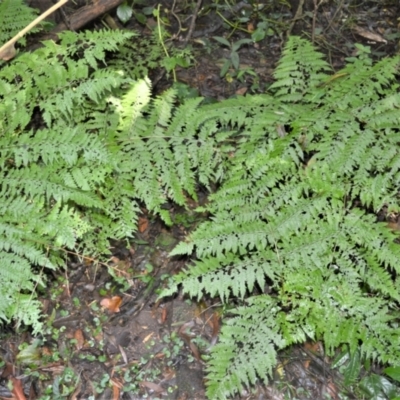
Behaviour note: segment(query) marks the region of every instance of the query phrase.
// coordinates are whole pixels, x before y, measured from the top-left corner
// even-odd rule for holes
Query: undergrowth
[[[400,159],[399,154],[399,117],[400,97],[397,80],[399,57],[387,58],[373,65],[363,48],[339,73],[332,74],[327,63],[308,41],[291,36],[275,73],[275,81],[267,94],[235,98],[211,105],[201,105],[201,97],[176,106],[174,89],[152,100],[149,79],[138,80],[122,70],[121,64],[106,66],[106,53],[115,52],[132,37],[133,33],[110,31],[62,34],[60,43],[45,42],[43,48],[20,56],[0,69],[0,318],[32,324],[36,334],[41,328],[37,289],[45,286],[43,268],[60,268],[68,251],[93,256],[107,252],[109,238],[127,237],[134,232],[140,203],[171,224],[171,217],[163,204],[170,200],[184,207],[188,197],[196,198],[196,186],[218,187],[204,208],[211,215],[171,254],[196,254],[197,261],[173,279],[164,296],[173,294],[180,288],[192,297],[217,296],[228,305],[234,297],[244,300],[244,305],[233,308],[221,333],[219,343],[212,348],[208,365],[208,398],[223,399],[271,374],[278,350],[309,339],[323,340],[329,355],[340,345],[347,344],[352,353],[359,349],[361,356],[392,365],[399,363],[398,303],[400,299],[398,272],[400,247],[393,242],[394,234],[376,220],[375,213],[385,207],[389,212],[399,212]]]

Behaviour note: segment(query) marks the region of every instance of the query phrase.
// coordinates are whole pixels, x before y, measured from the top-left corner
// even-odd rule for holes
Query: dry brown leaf
[[[128,359],[126,353],[123,348],[119,345],[118,346],[119,350],[123,359],[126,365],[127,363],[128,365]]]
[[[328,382],[323,386],[322,391],[324,398],[330,398],[333,400],[338,400],[339,398],[338,393],[339,391],[336,385],[332,382]]]
[[[221,316],[220,312],[216,311],[218,312],[214,312],[210,321],[212,325],[212,335],[213,337],[218,335],[220,330],[220,316]]]
[[[371,32],[361,27],[356,26],[353,29],[357,34],[369,40],[376,42],[383,43],[387,43],[387,40],[385,39],[380,35],[376,33]]]
[[[95,259],[87,257],[84,257],[83,260],[83,264],[86,266],[90,266],[95,260]]]
[[[195,337],[195,334],[189,331],[188,333],[188,328],[192,328],[194,326],[194,322],[190,321],[182,325],[178,331],[179,336],[180,336],[190,349],[197,361],[202,362],[200,352],[198,348],[192,341],[193,337]]]
[[[104,298],[100,303],[101,306],[107,309],[111,312],[116,313],[116,312],[120,312],[120,307],[122,302],[122,298],[118,296],[114,296],[111,298]]]
[[[142,342],[145,343],[153,336],[154,332],[152,332],[146,336],[143,340]]]
[[[77,396],[80,394],[82,386],[82,382],[80,380],[79,382],[73,393],[71,395],[69,399],[70,400],[79,400],[80,397]]]
[[[76,345],[75,343],[76,348],[78,351],[82,349],[84,345],[84,341],[85,341],[83,333],[81,329],[77,329],[74,333],[74,338],[76,341]]]
[[[248,88],[247,87],[244,87],[237,89],[235,93],[237,95],[243,95],[247,92]]]
[[[116,385],[113,384],[112,386],[113,394],[113,400],[118,400],[120,397],[120,388]]]
[[[143,381],[139,383],[141,384],[140,385],[154,391],[160,393],[164,391],[164,388],[160,385],[153,382]]]
[[[400,231],[400,224],[398,222],[390,221],[392,222],[388,222],[387,225],[388,228],[393,231]]]
[[[202,363],[203,361],[201,358],[200,352],[196,344],[193,343],[190,337],[188,337],[188,344],[191,351],[198,362]],[[182,337],[183,339],[183,336]]]
[[[315,354],[319,353],[323,353],[322,352],[323,347],[320,342],[316,341],[318,342],[308,342],[304,343],[304,348],[310,351]]]
[[[122,379],[115,377],[111,377],[110,381],[112,385],[118,387],[120,389],[122,389],[124,385],[121,380]],[[111,375],[112,376],[113,376],[114,372],[114,370],[113,368]]]
[[[3,49],[0,53],[0,59],[6,61],[8,61],[14,58],[16,54],[16,50],[14,46],[14,43],[10,43],[8,46]]]
[[[14,377],[10,377],[11,382],[13,387],[11,391],[15,398],[15,400],[26,400],[26,397],[23,390],[22,382],[21,380]]]
[[[168,311],[166,307],[163,307],[161,311],[161,313],[160,324],[164,324],[166,322],[168,314]]]
[[[6,362],[5,366],[4,366],[1,374],[0,377],[4,379],[9,377],[9,376],[14,374],[15,372],[15,368],[13,364],[8,362]]]
[[[44,372],[50,372],[54,375],[60,375],[65,369],[65,367],[64,366],[59,364],[60,363],[55,363],[41,367],[38,369]]]
[[[140,233],[142,233],[147,230],[149,222],[147,218],[145,217],[139,217],[138,224],[138,229]]]
[[[42,349],[42,355],[44,356],[48,356],[48,357],[52,356],[53,353],[52,353],[51,349],[47,346],[43,346]]]

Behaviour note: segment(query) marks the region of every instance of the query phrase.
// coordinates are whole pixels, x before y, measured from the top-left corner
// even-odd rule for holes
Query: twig
[[[61,0],[55,4],[45,12],[38,17],[26,27],[15,35],[15,36],[0,48],[0,59],[9,60],[15,56],[15,51],[14,44],[28,32],[39,23],[49,15],[55,11],[70,0]]]
[[[320,0],[319,4],[317,1],[318,0],[313,0],[314,6],[314,10],[312,22],[312,28],[311,41],[314,45],[315,37],[315,32],[317,13],[319,8],[324,2],[324,0]]]
[[[184,41],[184,45],[185,47],[192,36],[194,30],[195,24],[199,10],[201,6],[202,0],[197,0],[197,3],[193,14],[188,33]]]
[[[293,18],[291,23],[287,32],[287,37],[289,37],[292,31],[297,20],[301,19],[303,12],[303,8],[305,0],[300,0],[294,17]]]

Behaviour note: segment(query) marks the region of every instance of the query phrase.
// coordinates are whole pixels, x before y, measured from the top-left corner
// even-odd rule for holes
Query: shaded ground
[[[175,220],[174,228],[169,229],[144,211],[135,239],[126,243],[113,243],[112,256],[108,264],[73,256],[65,270],[54,277],[53,284],[41,297],[47,321],[47,332],[40,338],[31,338],[28,332],[16,335],[12,327],[3,330],[0,342],[0,398],[29,399],[205,399],[205,378],[203,357],[217,340],[220,326],[220,305],[214,301],[198,303],[180,297],[157,303],[157,292],[166,282],[167,277],[185,267],[189,260],[168,258],[168,252],[205,216],[197,216],[191,210],[172,210]],[[335,71],[343,65],[345,58],[355,54],[354,42],[360,42],[371,47],[374,56],[379,57],[398,51],[397,19],[400,15],[398,1],[291,1],[241,2],[231,7],[227,2],[204,2],[195,21],[193,15],[194,4],[177,0],[163,3],[163,16],[174,44],[179,47],[187,39],[195,60],[190,68],[177,68],[177,79],[212,100],[248,93],[265,91],[272,80],[272,74],[288,32],[302,34],[312,39],[328,56]],[[336,360],[325,358],[321,343],[310,343],[282,355],[271,386],[259,385],[251,392],[243,391],[237,399],[350,399],[391,398],[386,391],[376,395],[353,382],[367,375],[361,368],[352,370],[354,381],[348,379],[349,369],[346,354],[339,351]],[[171,85],[171,78],[156,69],[151,73],[158,92]],[[137,17],[144,15],[149,26],[155,23],[147,14],[145,8],[157,5],[147,4],[135,7]],[[148,30],[133,18],[126,24],[129,29],[140,29],[144,36]],[[237,41],[250,38],[257,32],[257,43]],[[211,38],[214,36],[224,37],[231,46]],[[370,370],[380,375],[380,366],[372,366]],[[188,37],[191,21],[195,22],[193,33]],[[116,16],[111,14],[116,25],[121,25]],[[376,383],[377,392],[385,382]],[[101,27],[98,20],[91,28]],[[227,71],[221,71],[228,60]],[[56,22],[64,17],[57,14]]]

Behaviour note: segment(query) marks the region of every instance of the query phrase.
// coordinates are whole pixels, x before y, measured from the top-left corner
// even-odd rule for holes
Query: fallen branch
[[[34,27],[44,19],[66,3],[69,1],[67,0],[61,0],[51,7],[45,12],[38,17],[26,27],[15,35],[15,36],[0,48],[0,59],[7,61],[15,57],[16,51],[14,46],[17,41],[21,38]]]
[[[69,26],[64,22],[59,23],[56,27],[51,30],[50,34],[57,34],[67,29],[70,29],[74,31],[80,29],[88,23],[104,14],[123,3],[124,0],[94,0],[93,4],[79,8],[79,9],[69,16]]]

